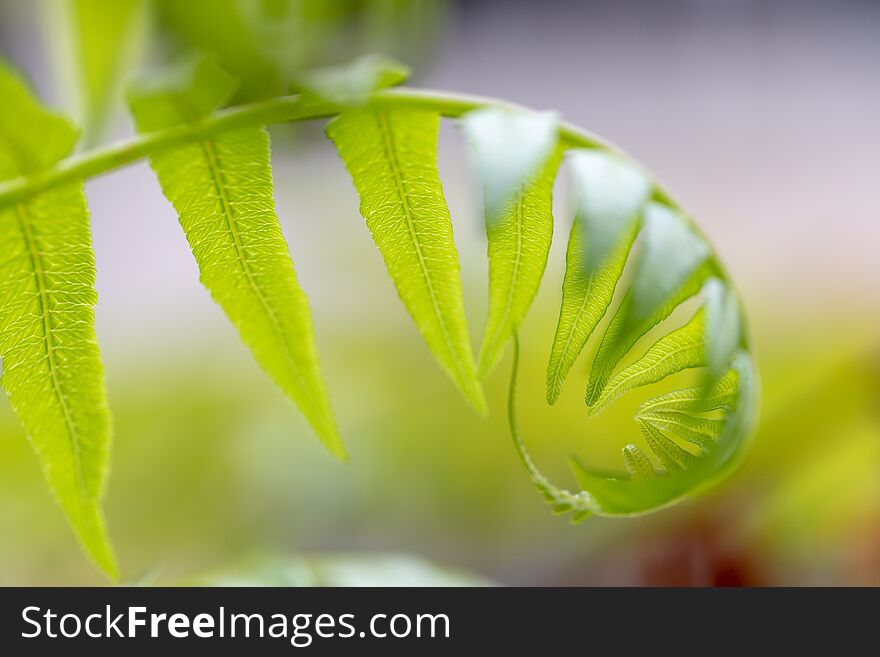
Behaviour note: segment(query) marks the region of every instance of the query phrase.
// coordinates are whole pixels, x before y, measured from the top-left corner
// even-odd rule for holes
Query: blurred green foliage
[[[507,358],[488,384],[489,418],[469,413],[416,340],[401,340],[394,329],[325,335],[327,376],[350,448],[351,463],[337,463],[309,435],[305,422],[248,360],[217,356],[209,342],[195,351],[182,345],[159,360],[117,363],[109,382],[117,435],[108,501],[108,519],[129,578],[156,570],[161,584],[201,577],[231,578],[273,562],[259,556],[331,550],[360,553],[403,551],[463,567],[503,583],[876,583],[880,574],[875,548],[880,537],[880,365],[870,317],[853,317],[852,329],[836,345],[823,339],[833,328],[806,313],[800,322],[788,310],[784,324],[776,314],[759,314],[755,335],[763,377],[763,418],[755,448],[745,467],[714,492],[669,511],[639,520],[594,519],[577,527],[550,515],[526,482],[509,444],[503,414]],[[98,577],[79,556],[57,509],[43,488],[39,467],[6,405],[0,413],[0,524],[7,534],[0,544],[3,583],[94,583]],[[626,411],[589,421],[578,394],[564,395],[556,407],[547,410],[543,397],[544,350],[525,349],[523,367],[536,375],[522,377],[521,411],[537,462],[565,482],[565,458],[575,450],[593,463],[615,458],[636,429]],[[527,333],[552,325],[552,308],[544,307],[529,321],[524,344],[544,344]],[[779,327],[793,323],[803,329],[795,336]],[[573,376],[585,377],[585,365],[576,364]],[[613,431],[620,441],[596,439]]]

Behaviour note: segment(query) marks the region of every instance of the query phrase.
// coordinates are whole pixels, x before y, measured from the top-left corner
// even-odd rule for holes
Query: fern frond
[[[299,407],[325,446],[336,456],[345,457],[318,362],[310,310],[305,293],[300,288],[275,209],[267,132],[261,128],[242,128],[153,156],[150,161],[164,192],[179,214],[180,222],[200,269],[201,280],[238,330],[260,365],[293,402]],[[209,60],[201,58],[157,83],[143,85],[129,95],[138,128],[146,131],[198,121],[225,101],[235,83]]]
[[[298,83],[304,92],[325,101],[344,107],[364,105],[375,91],[403,83],[411,75],[408,67],[388,57],[380,55],[367,55],[339,66],[316,69],[303,74]]]
[[[635,239],[640,239],[633,276],[600,341],[590,371],[585,400],[594,416],[623,394],[641,386],[657,383],[687,369],[705,372],[700,386],[659,395],[641,406],[635,417],[644,439],[660,466],[657,470],[643,451],[631,443],[622,451],[625,474],[591,469],[575,457],[569,462],[581,490],[575,493],[554,486],[540,473],[529,456],[517,430],[512,429],[514,444],[529,475],[556,512],[571,512],[576,519],[585,514],[634,515],[656,510],[707,487],[737,466],[754,423],[757,383],[745,336],[738,299],[706,241],[686,219],[635,168],[604,152],[586,151],[572,157],[581,198],[568,247],[562,306],[547,375],[547,400],[552,404],[560,393],[563,379],[611,304]],[[659,336],[640,358],[619,370],[618,366],[640,339],[662,322],[685,301],[700,294],[704,302],[685,325]]]
[[[81,181],[147,156],[177,213],[206,285],[266,371],[299,407],[331,452],[344,455],[318,365],[311,317],[275,213],[266,124],[331,117],[327,129],[360,195],[361,211],[401,298],[431,352],[472,406],[486,410],[481,381],[499,360],[511,334],[514,345],[508,411],[514,446],[534,485],[557,513],[570,513],[576,522],[592,514],[634,515],[656,510],[709,486],[735,468],[745,452],[756,415],[758,384],[742,307],[729,278],[703,235],[675,204],[639,167],[593,136],[548,114],[536,114],[495,100],[427,91],[385,89],[403,79],[405,70],[382,58],[306,75],[300,81],[301,94],[222,110],[236,83],[208,59],[200,58],[140,85],[129,98],[141,137],[59,163],[72,150],[77,134],[66,121],[40,108],[14,76],[0,68],[0,275],[0,355],[3,359],[3,383],[39,452],[50,483],[90,555],[108,572],[116,570],[99,511],[109,443],[109,422],[93,325],[94,269]],[[694,368],[701,379],[697,386],[665,393],[641,404],[635,418],[653,458],[633,443],[623,447],[624,472],[598,471],[573,458],[571,467],[582,490],[573,492],[555,486],[536,468],[516,427],[515,396],[519,346],[516,335],[542,280],[552,236],[552,191],[559,162],[569,160],[579,201],[568,244],[561,306],[546,377],[546,401],[554,404],[572,367],[607,314],[611,314],[593,358],[584,399],[594,414],[628,391]],[[440,117],[463,119],[483,186],[490,267],[490,308],[478,368],[474,362],[464,310],[457,250],[436,163]],[[683,303],[699,295],[702,306],[686,325],[669,332],[662,325]],[[622,366],[634,347],[651,332],[661,333],[640,357]],[[623,278],[632,252],[632,277]]]
[[[86,551],[100,569],[114,579],[117,575],[116,561],[106,530],[101,505],[109,462],[111,423],[104,384],[103,368],[94,327],[95,269],[88,215],[82,182],[53,189],[16,204],[0,206],[0,357],[2,361],[2,385],[38,454],[49,485]],[[0,121],[0,180],[26,174],[38,174],[69,153],[78,134],[65,119],[40,107],[22,82],[0,63],[0,98],[4,98]]]
[[[482,388],[476,374],[464,310],[457,252],[454,242],[451,221],[436,166],[437,142],[440,118],[437,112],[405,109],[393,110],[366,108],[345,110],[327,125],[327,134],[335,144],[360,196],[360,209],[400,296],[432,353],[456,384],[467,401],[480,412],[485,412],[486,406]]]
[[[724,411],[731,411],[734,407],[736,402],[738,382],[736,372],[729,370],[726,374],[712,383],[708,388],[701,386],[672,391],[653,398],[643,403],[637,411],[637,418],[655,413],[682,411],[686,410],[695,412]]]

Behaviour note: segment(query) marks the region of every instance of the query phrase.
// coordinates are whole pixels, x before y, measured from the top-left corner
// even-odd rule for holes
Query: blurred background
[[[474,582],[531,585],[880,585],[880,204],[878,200],[880,4],[867,0],[686,0],[605,2],[225,0],[80,2],[0,0],[0,52],[27,73],[46,100],[69,111],[85,129],[84,145],[97,145],[133,134],[115,79],[148,64],[160,64],[193,47],[214,51],[243,82],[236,103],[287,92],[299,72],[373,51],[391,54],[414,67],[413,85],[501,97],[538,109],[548,109],[615,142],[657,174],[709,236],[738,285],[749,317],[763,384],[761,422],[754,448],[742,469],[704,496],[640,519],[591,519],[575,527],[551,514],[518,464],[506,430],[504,408],[509,358],[488,383],[491,414],[482,419],[468,409],[428,353],[397,297],[358,210],[353,186],[319,125],[272,128],[277,207],[301,283],[311,298],[322,362],[352,462],[337,463],[319,445],[298,413],[263,375],[203,287],[174,213],[144,162],[88,182],[100,295],[97,318],[115,424],[113,463],[107,498],[108,521],[128,581],[419,584]],[[536,459],[550,476],[571,486],[564,460],[574,452],[589,462],[613,464],[637,427],[625,413],[589,422],[581,398],[588,360],[583,358],[553,410],[543,402],[544,370],[556,321],[571,207],[562,179],[556,193],[556,235],[542,289],[524,328],[520,400],[524,431]],[[0,585],[101,584],[46,490],[36,459],[4,397],[0,412]],[[487,268],[480,199],[454,124],[441,130],[440,168],[454,223],[474,345],[481,335],[487,307]],[[109,48],[111,66],[79,66]],[[106,30],[116,11],[125,14],[126,30]]]

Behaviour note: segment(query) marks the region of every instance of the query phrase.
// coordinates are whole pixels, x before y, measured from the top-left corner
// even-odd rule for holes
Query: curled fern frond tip
[[[658,395],[641,405],[635,419],[645,450],[633,442],[621,448],[624,468],[619,474],[596,470],[574,457],[570,464],[581,489],[577,495],[555,487],[537,470],[516,430],[513,441],[527,470],[556,512],[576,510],[571,500],[581,494],[590,510],[601,515],[636,515],[663,508],[718,481],[735,467],[748,443],[755,419],[755,374],[745,339],[744,320],[736,293],[704,237],[664,193],[657,191],[639,169],[616,154],[578,149],[570,158],[579,199],[568,245],[562,304],[547,371],[546,398],[549,405],[556,403],[567,374],[603,321],[605,328],[594,353],[584,397],[588,418],[593,418],[627,393],[689,373],[698,380],[698,385]],[[670,328],[670,318],[679,307],[698,298],[698,308],[684,324]],[[632,276],[621,292],[624,268],[631,262]],[[637,347],[649,338],[654,340],[650,347]]]

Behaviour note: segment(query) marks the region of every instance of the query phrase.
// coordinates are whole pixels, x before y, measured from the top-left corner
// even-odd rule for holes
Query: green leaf
[[[624,447],[622,451],[623,453],[624,463],[627,470],[633,479],[653,477],[655,473],[650,461],[641,449],[631,444]]]
[[[719,435],[724,425],[724,420],[717,418],[710,418],[693,415],[680,411],[658,411],[651,414],[639,415],[638,420],[652,425],[659,429],[667,430],[700,447],[708,449],[711,445],[713,439]]]
[[[704,239],[696,234],[685,218],[667,206],[651,203],[646,208],[645,227],[641,234],[643,242],[634,279],[604,334],[592,366],[586,397],[587,404],[593,406],[597,402],[615,367],[641,337],[670,314],[680,304],[697,293],[707,278],[716,272],[717,266],[710,256],[710,250]]]
[[[79,139],[79,133],[64,117],[43,108],[16,74],[0,58],[0,97],[2,101],[2,111],[0,115],[0,137],[3,141],[3,147],[0,151],[0,175],[7,179],[22,175],[33,175],[47,169],[70,153]]]
[[[235,93],[235,102],[247,102],[282,94],[287,91],[286,77],[282,69],[287,62],[281,61],[284,57],[269,56],[262,47],[265,37],[257,34],[253,22],[248,20],[250,10],[254,10],[253,5],[258,5],[257,11],[265,9],[265,2],[245,2],[235,0],[151,0],[159,25],[168,37],[169,45],[177,52],[189,52],[195,50],[216,54],[218,62],[241,82]],[[285,44],[295,49],[299,48],[300,42]],[[314,29],[315,23],[310,20],[309,25]]]
[[[204,118],[227,102],[237,87],[237,81],[217,64],[212,57],[202,55],[195,55],[180,61],[174,66],[151,72],[137,80],[128,92],[127,97],[139,131],[148,132],[197,121]]]
[[[366,108],[345,111],[328,125],[327,134],[335,144],[360,196],[360,209],[402,300],[435,357],[474,408],[485,413],[485,398],[475,370],[464,311],[458,257],[454,242],[451,222],[436,166],[439,115],[430,111],[411,109],[386,110]]]
[[[380,55],[366,55],[344,65],[317,69],[304,73],[300,78],[300,88],[324,100],[343,106],[353,106],[365,104],[374,91],[401,84],[409,77],[410,71],[408,67],[388,57]]]
[[[693,464],[695,456],[679,446],[651,424],[644,422],[639,422],[640,428],[649,446],[665,469],[669,471],[682,470]]]
[[[462,122],[483,188],[489,259],[489,314],[479,358],[478,372],[481,379],[487,378],[502,355],[505,346],[526,315],[537,292],[546,266],[553,233],[552,190],[562,153],[556,146],[558,129],[555,115],[548,113],[515,113],[508,110],[489,108],[467,114]]]
[[[732,385],[736,392],[735,404],[723,415],[723,428],[698,457],[678,446],[649,422],[638,422],[646,439],[659,458],[665,459],[667,470],[652,477],[610,475],[606,472],[591,470],[578,462],[572,463],[577,479],[583,490],[580,495],[588,496],[598,514],[613,516],[628,516],[646,513],[669,505],[685,496],[696,494],[722,479],[739,466],[753,432],[758,394],[758,384],[753,361],[747,352],[740,350],[731,358],[731,369],[706,392],[706,388],[691,388],[664,395],[665,401],[674,406],[696,403],[701,406],[700,399],[713,399],[709,406],[722,406]]]
[[[730,370],[722,377],[713,382],[708,391],[704,386],[700,386],[677,390],[655,397],[643,403],[637,411],[637,417],[646,416],[653,413],[683,411],[704,412],[722,410],[729,411],[733,409],[737,396],[737,377],[734,371]]]
[[[533,112],[503,108],[488,107],[467,113],[460,121],[468,143],[469,154],[482,184],[486,221],[489,226],[498,222],[503,214],[508,213],[525,187],[537,184],[537,178],[555,154],[558,141],[558,121],[554,112]]]
[[[77,115],[86,127],[85,131],[87,140],[94,141],[104,123],[119,86],[120,78],[132,64],[141,48],[146,25],[146,2],[142,0],[116,0],[109,2],[102,0],[62,0],[53,4],[47,19],[58,24],[54,41],[63,45],[55,50],[63,80],[72,80],[71,91],[77,103]]]
[[[596,415],[614,400],[635,388],[658,382],[669,376],[689,368],[696,368],[706,365],[706,311],[701,307],[687,324],[661,337],[635,362],[618,372],[611,378],[597,401],[590,411],[590,415]]]
[[[87,553],[108,576],[117,577],[116,561],[107,534],[101,506],[109,462],[111,422],[106,400],[103,369],[94,327],[95,263],[82,182],[58,187],[17,204],[0,207],[0,357],[2,361],[2,384],[37,452],[50,487]],[[0,62],[0,98],[4,98],[0,121],[0,180],[41,172],[70,152],[76,140],[76,131],[65,119],[40,107],[21,81]]]
[[[741,345],[741,329],[742,321],[738,299],[734,290],[719,279],[713,277],[707,281],[704,287],[704,293],[706,297],[707,317],[707,329],[708,363],[711,374],[716,377],[721,376],[728,367],[730,359]]]
[[[650,181],[639,171],[613,154],[583,150],[570,153],[574,184],[579,194],[578,210],[572,227],[567,251],[562,304],[547,371],[547,400],[551,405],[557,400],[567,374],[610,305],[634,240],[640,227],[640,218],[650,191]]]
[[[320,370],[308,301],[298,282],[274,206],[268,135],[262,128],[240,128],[153,156],[150,161],[165,194],[177,210],[181,224],[200,269],[201,280],[235,326],[261,366],[291,400],[296,403],[326,447],[339,458],[345,456]],[[211,60],[199,59],[160,81],[145,85],[129,94],[138,129],[147,130],[198,120],[224,102],[234,84]]]

